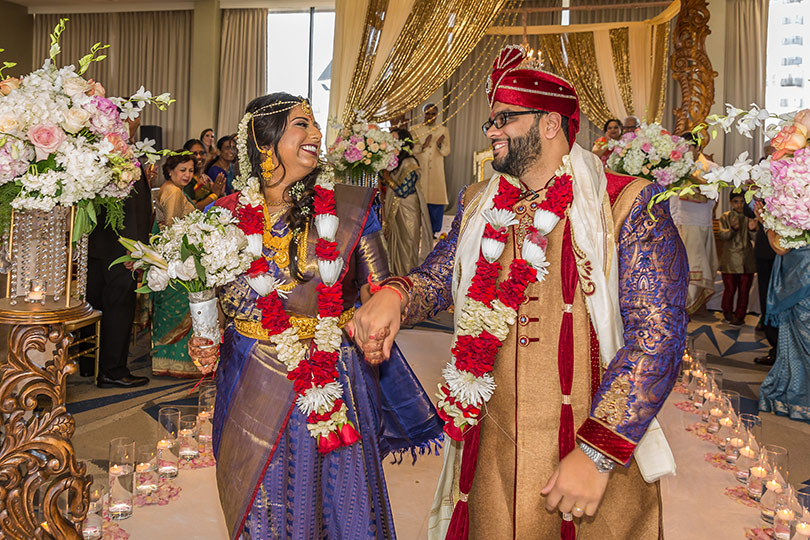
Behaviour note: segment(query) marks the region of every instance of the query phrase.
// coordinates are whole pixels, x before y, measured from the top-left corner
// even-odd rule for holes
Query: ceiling
[[[194,9],[194,0],[45,0],[8,0],[13,3],[26,6],[30,14],[57,13],[122,12],[127,11],[164,11]],[[263,8],[284,10],[291,9],[305,9],[311,6],[319,8],[334,8],[334,0],[219,0],[219,8]]]

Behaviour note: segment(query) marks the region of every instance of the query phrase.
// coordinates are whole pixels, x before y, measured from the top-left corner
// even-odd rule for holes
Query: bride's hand
[[[214,371],[219,357],[219,344],[207,338],[201,337],[190,337],[188,344],[188,352],[194,364],[204,376]]]
[[[402,301],[399,294],[385,287],[378,291],[356,311],[353,318],[347,325],[347,331],[361,349],[366,350],[376,339],[383,339],[381,352],[384,359],[388,359],[397,333],[400,327],[402,307]],[[386,336],[380,337],[387,332]]]
[[[366,343],[362,348],[364,357],[367,362],[372,365],[376,365],[382,363],[386,358],[383,354],[383,350],[385,339],[389,336],[390,331],[387,327],[377,332],[375,339]]]

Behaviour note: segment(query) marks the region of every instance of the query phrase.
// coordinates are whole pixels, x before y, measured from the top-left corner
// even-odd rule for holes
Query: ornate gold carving
[[[72,339],[62,323],[46,325],[16,325],[11,328],[8,341],[8,357],[0,366],[0,412],[3,416],[2,441],[0,445],[0,537],[21,540],[58,538],[72,540],[81,540],[79,527],[87,512],[90,481],[84,464],[77,461],[70,439],[74,432],[74,419],[65,411],[66,377],[76,371],[76,365],[68,360],[67,349]],[[55,344],[53,358],[40,366],[29,355],[35,350],[44,355],[48,342]],[[56,506],[59,497],[68,497],[70,518],[65,517]],[[35,496],[42,485],[46,486],[43,501],[35,501]],[[44,523],[38,523],[36,506],[41,504]],[[10,322],[0,314],[0,324]]]
[[[600,402],[594,411],[594,417],[604,422],[611,427],[614,428],[624,419],[627,411],[627,401],[631,390],[631,386],[628,374],[623,373],[615,378],[610,387],[604,394]]]
[[[671,59],[671,65],[674,79],[678,82],[681,91],[682,101],[681,105],[673,111],[676,118],[675,133],[682,133],[690,130],[703,121],[709,113],[715,96],[714,79],[718,74],[713,69],[705,48],[705,40],[710,32],[708,21],[710,16],[706,0],[682,0],[680,13],[677,18],[673,41],[674,49]]]

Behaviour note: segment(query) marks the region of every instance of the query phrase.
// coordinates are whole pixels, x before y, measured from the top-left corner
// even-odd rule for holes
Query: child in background
[[[743,324],[747,310],[749,295],[755,269],[755,262],[752,243],[754,239],[757,227],[757,222],[745,216],[743,210],[745,204],[744,193],[730,193],[730,199],[732,210],[726,212],[720,217],[719,234],[724,243],[720,258],[720,268],[724,284],[724,291],[722,299],[722,309],[726,320],[735,326]],[[734,298],[737,294],[736,310],[734,306]]]

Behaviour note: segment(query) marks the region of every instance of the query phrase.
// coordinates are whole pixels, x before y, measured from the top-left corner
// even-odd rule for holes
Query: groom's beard
[[[507,153],[503,157],[494,159],[492,163],[492,167],[495,171],[520,178],[536,161],[540,159],[542,151],[542,143],[539,131],[539,123],[535,122],[525,136],[514,138],[507,138]]]

